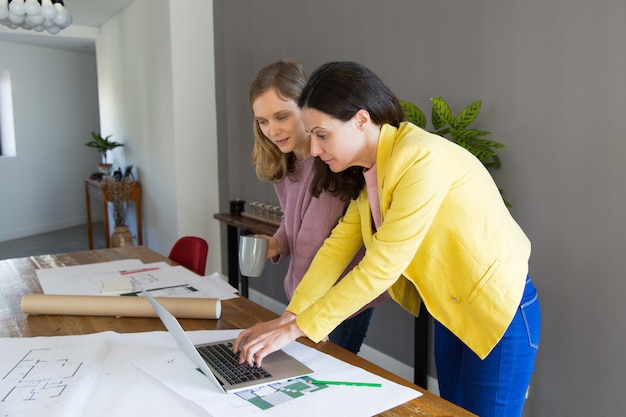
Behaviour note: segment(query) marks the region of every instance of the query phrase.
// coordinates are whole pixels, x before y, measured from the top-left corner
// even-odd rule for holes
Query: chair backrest
[[[185,236],[177,240],[170,251],[168,258],[173,260],[190,270],[201,276],[205,276],[206,262],[209,248],[208,244],[203,238],[192,236]]]

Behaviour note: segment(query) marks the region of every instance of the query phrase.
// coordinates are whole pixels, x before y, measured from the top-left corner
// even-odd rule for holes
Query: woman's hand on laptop
[[[298,338],[305,335],[297,325],[294,313],[286,312],[279,318],[258,324],[241,332],[234,344],[233,350],[240,353],[240,363],[246,362],[252,366],[261,367],[263,358],[287,345]]]

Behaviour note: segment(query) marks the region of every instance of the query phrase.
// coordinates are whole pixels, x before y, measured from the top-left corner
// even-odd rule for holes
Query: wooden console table
[[[108,202],[111,200],[108,194],[106,185],[104,181],[94,180],[90,178],[85,178],[85,189],[87,218],[89,245],[89,249],[94,249],[93,240],[92,218],[91,209],[91,196],[94,195],[103,201],[104,224],[105,240],[106,248],[111,247],[110,238],[108,207]],[[132,183],[132,189],[127,201],[135,201],[137,230],[137,245],[143,245],[141,208],[141,186],[137,180]]]
[[[226,213],[215,213],[214,218],[227,225],[228,265],[228,270],[229,284],[235,288],[239,288],[242,296],[248,298],[248,286],[247,277],[241,275],[239,271],[238,252],[238,241],[240,233],[250,232],[256,234],[262,234],[272,236],[278,227],[272,224],[263,222],[255,219],[243,216]],[[428,327],[429,315],[422,304],[420,316],[415,318],[415,328],[414,341],[415,345],[414,366],[414,384],[424,387],[427,386],[428,366],[428,344],[429,336]]]

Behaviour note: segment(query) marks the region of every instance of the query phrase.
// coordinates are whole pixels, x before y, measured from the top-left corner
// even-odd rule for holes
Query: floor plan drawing
[[[84,363],[76,362],[70,358],[49,358],[50,349],[33,349],[28,352],[7,374],[3,376],[3,381],[9,381],[9,391],[5,393],[2,402],[25,401],[36,401],[42,399],[48,399],[60,397],[67,388],[72,378],[76,378],[79,370]]]
[[[74,400],[76,394],[85,382],[91,371],[92,365],[102,350],[98,348],[88,349],[84,347],[44,347],[27,349],[9,363],[3,363],[0,376],[0,417],[7,411],[11,411],[8,415],[19,415],[34,410],[51,410],[62,403],[67,404],[67,400]]]

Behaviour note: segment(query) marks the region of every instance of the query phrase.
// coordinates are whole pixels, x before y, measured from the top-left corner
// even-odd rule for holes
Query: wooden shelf
[[[281,222],[280,220],[276,220],[265,217],[252,214],[244,211],[241,214],[242,217],[246,217],[259,222],[265,223],[279,227]]]

